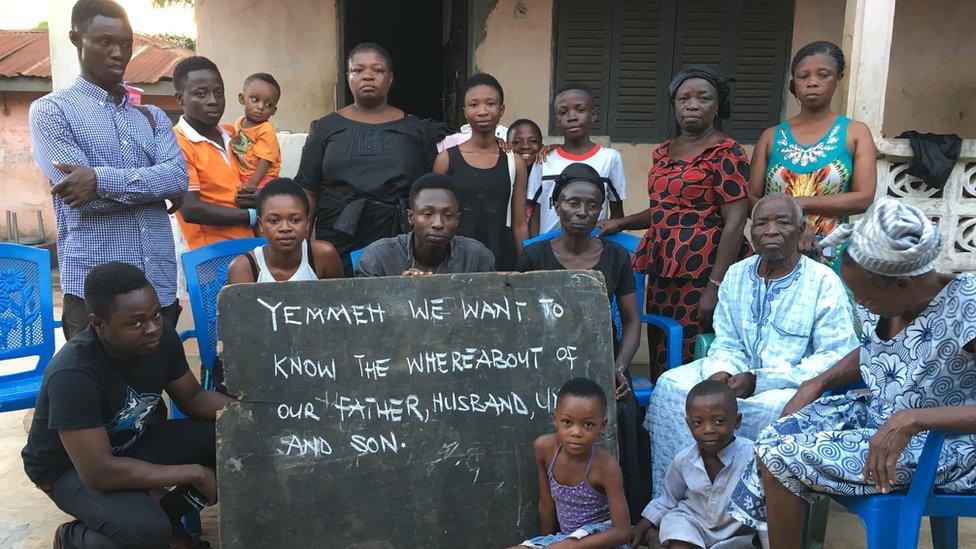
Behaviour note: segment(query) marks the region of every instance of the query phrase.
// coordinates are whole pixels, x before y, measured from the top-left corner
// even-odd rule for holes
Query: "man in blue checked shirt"
[[[177,297],[177,272],[174,245],[165,199],[177,206],[188,185],[187,167],[166,115],[156,106],[133,106],[122,84],[123,74],[132,55],[133,33],[124,10],[112,0],[79,0],[72,9],[70,39],[78,51],[81,74],[70,87],[49,94],[31,104],[29,119],[35,160],[51,182],[57,229],[57,245],[61,284],[64,293],[63,328],[68,339],[88,326],[88,312],[85,307],[83,285],[86,276],[93,267],[111,261],[127,262],[142,269],[159,296],[164,318],[175,327],[181,309]]]

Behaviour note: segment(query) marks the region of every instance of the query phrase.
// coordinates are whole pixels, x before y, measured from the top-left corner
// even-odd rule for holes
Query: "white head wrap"
[[[836,246],[849,237],[848,253],[859,266],[872,273],[892,277],[907,277],[920,275],[933,270],[941,249],[942,239],[937,227],[915,206],[885,196],[876,201],[859,221],[853,224],[847,223],[837,227],[820,242],[823,247]]]

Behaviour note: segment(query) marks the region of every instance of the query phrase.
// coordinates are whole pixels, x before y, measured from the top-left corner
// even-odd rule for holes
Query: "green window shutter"
[[[673,55],[674,61],[674,70],[672,76],[685,67],[692,65],[708,65],[727,73],[731,53],[735,48],[735,43],[729,43],[730,39],[734,41],[737,21],[729,17],[736,2],[727,2],[723,0],[676,0],[676,17]]]
[[[610,94],[607,109],[601,113],[608,121],[608,134],[616,140],[649,140],[659,136],[658,123],[661,117],[661,90],[666,89],[667,81],[661,77],[670,71],[670,48],[661,48],[667,27],[664,22],[664,0],[617,0],[614,4],[612,62],[610,68]]]
[[[780,117],[788,52],[792,30],[793,0],[679,0],[677,7],[677,18],[674,54],[675,72],[689,65],[709,65],[735,77],[732,94],[732,117],[724,129],[727,134],[740,141],[755,141],[765,128],[776,124]],[[673,120],[673,107],[669,119]]]
[[[601,115],[592,130],[595,135],[607,135],[607,117],[603,115],[606,111],[610,77],[612,22],[611,0],[556,0],[556,25],[554,90],[569,82],[583,82],[593,89],[595,107]],[[554,122],[550,121],[550,134],[556,134]]]
[[[668,79],[668,83],[681,69],[695,65],[707,65],[728,74],[736,51],[738,15],[737,1],[709,0],[675,0],[675,33],[673,51],[673,69]],[[667,118],[665,136],[674,136],[676,124],[673,105],[665,94]]]
[[[736,78],[732,100],[732,119],[725,131],[740,141],[755,141],[765,129],[778,123],[782,112],[791,43],[793,4],[792,0],[741,0],[741,16],[738,26],[738,47],[734,65],[729,70]]]
[[[690,65],[709,65],[735,77],[732,100],[732,118],[724,131],[740,141],[755,141],[765,128],[776,124],[780,118],[792,29],[793,0],[555,0],[554,89],[570,81],[582,81],[593,87],[595,104],[600,116],[592,132],[623,141],[659,141],[671,136],[675,116],[667,92],[668,83],[680,69]],[[551,133],[556,130],[550,122]]]

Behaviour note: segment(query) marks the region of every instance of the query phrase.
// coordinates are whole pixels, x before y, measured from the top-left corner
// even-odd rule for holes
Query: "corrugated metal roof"
[[[48,30],[0,30],[0,77],[28,77],[51,78],[51,71],[48,36]],[[179,47],[163,40],[136,33],[134,37],[133,54],[127,67],[124,79],[134,84],[153,84],[161,80],[171,80],[173,68],[182,59],[196,54],[192,51]]]

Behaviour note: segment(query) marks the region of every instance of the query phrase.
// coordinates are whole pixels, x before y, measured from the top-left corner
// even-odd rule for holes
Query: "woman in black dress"
[[[522,241],[528,237],[528,228],[525,214],[527,170],[524,162],[516,159],[513,153],[503,149],[494,134],[504,111],[504,93],[500,84],[494,77],[486,74],[474,74],[466,83],[463,91],[464,115],[472,130],[470,139],[438,154],[433,168],[435,172],[451,175],[457,187],[460,215],[456,234],[478,240],[492,251],[496,259],[496,269],[502,271],[513,270]]]
[[[315,239],[331,242],[339,252],[347,277],[352,275],[349,252],[363,247],[381,238],[394,236],[410,230],[405,215],[410,186],[416,178],[430,171],[436,154],[436,142],[446,134],[446,127],[441,123],[422,120],[388,104],[388,94],[393,81],[392,63],[389,54],[378,44],[366,43],[354,47],[347,60],[347,81],[354,99],[353,103],[312,123],[303,150],[296,180],[307,192],[315,217]]]
[[[590,165],[575,163],[566,167],[555,182],[553,190],[553,207],[559,217],[562,235],[527,246],[518,259],[517,271],[577,269],[592,270],[602,272],[610,299],[615,297],[623,325],[622,336],[615,344],[617,419],[621,469],[631,517],[638,517],[650,498],[650,462],[648,433],[641,426],[643,419],[635,397],[629,387],[629,365],[639,347],[640,325],[636,300],[636,285],[629,252],[618,244],[591,236],[606,199],[606,181]]]

